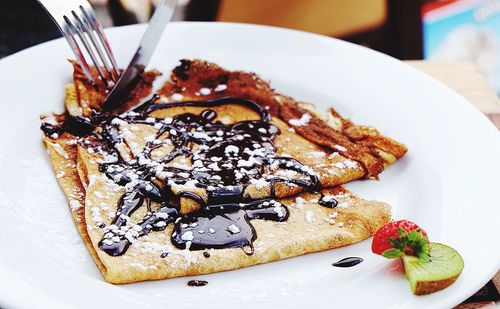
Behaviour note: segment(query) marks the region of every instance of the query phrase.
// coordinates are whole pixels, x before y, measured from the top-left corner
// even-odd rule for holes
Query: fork
[[[36,0],[41,4],[57,25],[69,44],[78,62],[87,78],[94,83],[98,82],[93,75],[87,59],[89,58],[98,73],[99,77],[106,86],[111,86],[115,84],[119,78],[118,67],[110,46],[101,26],[90,4],[85,0]]]

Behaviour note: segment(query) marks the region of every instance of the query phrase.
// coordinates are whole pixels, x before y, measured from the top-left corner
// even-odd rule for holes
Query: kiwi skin
[[[415,295],[423,295],[432,293],[443,289],[454,283],[463,270],[464,265],[463,260],[455,250],[445,245],[437,243],[430,243],[431,249],[430,255],[431,263],[443,263],[444,262],[438,260],[441,257],[435,256],[434,261],[433,260],[433,250],[436,255],[441,255],[443,251],[450,255],[445,258],[448,258],[456,263],[453,268],[452,272],[448,278],[446,273],[441,273],[438,268],[436,274],[430,274],[430,277],[434,276],[434,278],[427,278],[416,275],[411,271],[417,266],[422,265],[418,258],[411,256],[403,256],[403,264],[405,268],[406,276]],[[426,267],[432,265],[426,263]]]
[[[430,294],[443,289],[449,286],[455,282],[459,275],[450,278],[437,281],[429,282],[417,282],[415,286],[415,290],[413,291],[415,295],[423,295]]]

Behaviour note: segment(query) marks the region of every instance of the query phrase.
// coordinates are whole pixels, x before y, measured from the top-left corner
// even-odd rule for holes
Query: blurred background
[[[180,0],[179,8],[176,13],[175,20],[201,21],[227,21],[271,25],[302,30],[339,38],[369,47],[400,59],[425,59],[447,61],[465,60],[474,61],[496,92],[500,94],[500,0],[288,0]],[[0,58],[25,48],[60,36],[57,29],[48,18],[35,0],[0,0]],[[154,9],[155,0],[91,0],[99,18],[105,27],[147,22]]]

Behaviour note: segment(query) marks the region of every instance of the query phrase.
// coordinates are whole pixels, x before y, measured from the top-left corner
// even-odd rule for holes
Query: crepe
[[[270,184],[257,180],[245,187],[244,201],[263,199],[264,203],[269,203],[269,198],[280,198],[279,203],[288,207],[276,206],[277,217],[287,211],[278,221],[247,219],[248,223],[237,221],[236,227],[229,226],[230,234],[238,234],[253,226],[256,238],[249,242],[233,248],[190,250],[191,243],[196,244],[196,239],[191,239],[184,249],[179,247],[179,236],[172,235],[174,224],[168,224],[164,230],[149,232],[143,236],[132,239],[126,252],[114,257],[100,247],[116,214],[117,208],[127,189],[112,179],[101,167],[110,153],[102,150],[93,135],[78,137],[67,132],[50,133],[44,137],[58,181],[68,198],[74,221],[96,263],[107,281],[113,283],[124,283],[214,272],[239,268],[347,245],[360,241],[372,235],[381,226],[390,220],[390,207],[384,203],[364,200],[336,185],[361,177],[375,177],[387,166],[406,152],[404,145],[383,136],[373,129],[354,125],[331,109],[329,121],[322,118],[311,106],[273,92],[268,85],[254,75],[241,72],[227,72],[214,65],[200,61],[190,62],[188,68],[185,61],[173,72],[172,82],[166,83],[153,105],[177,100],[216,99],[227,96],[250,99],[267,108],[273,116],[271,123],[282,131],[274,139],[277,157],[293,157],[318,177],[322,193],[300,193],[304,188],[295,184],[278,182],[272,195]],[[161,130],[144,123],[126,123],[118,119],[114,123],[121,132],[125,132],[119,153],[131,160],[139,158],[150,136]],[[174,185],[171,190],[175,194],[188,191],[205,198],[198,202],[181,196],[172,211],[190,215],[178,217],[196,216],[208,199],[206,190],[182,184]],[[217,120],[228,125],[240,121],[258,120],[259,116],[255,111],[239,104],[229,103],[209,108],[217,113]],[[81,75],[75,74],[75,86],[67,86],[66,105],[82,115],[99,109],[99,99],[94,100],[93,108],[74,108],[82,105],[81,98],[97,98],[90,88],[82,87]],[[155,213],[164,205],[161,201],[149,200],[149,210],[144,204],[126,218],[129,231],[147,216],[147,211]],[[150,117],[163,119],[187,113],[200,114],[207,107],[191,106],[179,106],[152,112]],[[169,162],[191,168],[192,161],[189,155],[180,157],[178,162]],[[325,208],[317,203],[321,200],[335,199],[338,203]],[[307,180],[307,174],[296,173],[288,177]],[[290,171],[268,170],[271,176]],[[208,88],[207,79],[216,84]],[[334,137],[334,144],[324,136]],[[164,152],[172,151],[167,147]]]

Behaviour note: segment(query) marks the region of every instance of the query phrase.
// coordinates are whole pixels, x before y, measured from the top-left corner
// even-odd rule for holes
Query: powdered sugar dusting
[[[306,113],[307,114],[303,114],[300,119],[293,119],[289,120],[289,124],[296,126],[303,126],[307,125],[307,124],[310,120],[312,118],[311,115]]]
[[[21,191],[16,194],[19,198],[0,196],[0,206],[4,211],[2,215],[9,220],[19,223],[17,232],[19,237],[29,239],[36,244],[44,244],[37,247],[41,255],[47,254],[58,263],[69,264],[76,269],[87,270],[84,265],[91,265],[90,258],[80,237],[69,215],[68,204],[56,182],[47,159],[39,157],[35,159],[20,159],[18,165],[20,169],[19,177],[23,177]]]
[[[57,153],[66,159],[70,158],[69,157],[68,153],[64,150],[60,144],[56,143],[51,143],[51,145]]]
[[[311,151],[308,153],[310,157],[315,158],[322,158],[326,156],[326,153],[322,151]]]
[[[315,221],[315,215],[313,211],[306,211],[305,220],[309,223],[311,223]]]

